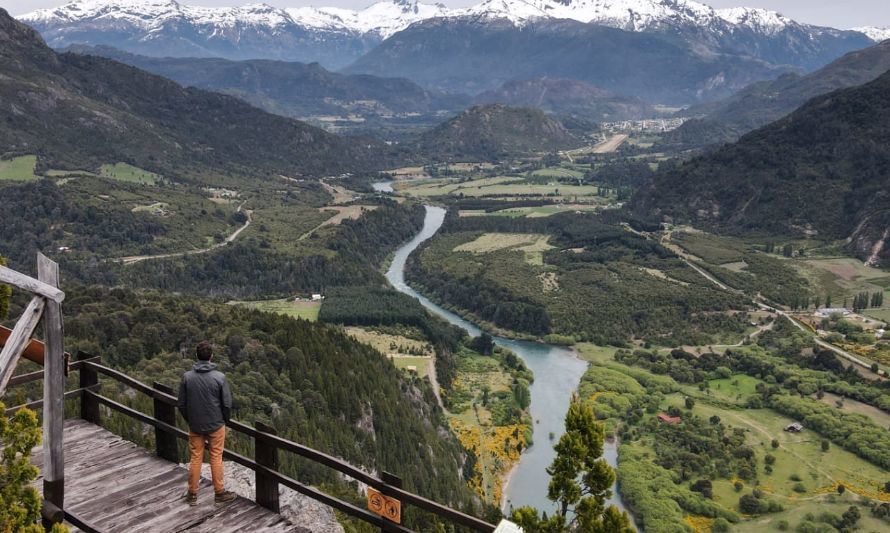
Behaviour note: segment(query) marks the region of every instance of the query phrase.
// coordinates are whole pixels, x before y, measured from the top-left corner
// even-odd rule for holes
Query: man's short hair
[[[207,341],[202,341],[197,345],[196,350],[196,355],[199,360],[205,361],[209,361],[213,354],[213,350],[211,342]]]

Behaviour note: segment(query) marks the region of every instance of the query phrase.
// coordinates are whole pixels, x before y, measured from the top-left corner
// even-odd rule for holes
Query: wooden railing
[[[255,457],[250,458],[229,449],[224,449],[224,457],[254,471],[256,476],[256,503],[275,512],[279,512],[279,485],[285,486],[348,515],[373,525],[387,532],[412,532],[407,527],[369,510],[325,493],[285,475],[278,470],[279,451],[291,453],[330,468],[378,491],[387,498],[398,501],[402,509],[409,505],[433,514],[449,522],[477,531],[489,533],[497,529],[494,525],[403,489],[397,476],[385,472],[376,477],[340,459],[278,436],[273,428],[259,422],[252,426],[233,420],[226,424],[228,428],[254,440]],[[188,440],[188,433],[176,426],[176,412],[177,398],[169,387],[156,382],[149,386],[117,370],[101,365],[100,358],[81,353],[68,369],[79,372],[79,388],[64,393],[66,399],[80,398],[80,416],[87,421],[99,425],[101,421],[100,404],[155,428],[155,452],[159,457],[179,463],[178,439]],[[153,399],[153,415],[148,415],[100,394],[100,376],[105,376]],[[12,377],[9,386],[17,385],[42,379],[45,372],[40,371]],[[67,521],[87,532],[98,530],[66,510],[61,512]],[[44,401],[39,400],[7,409],[8,414],[22,407],[41,408]]]

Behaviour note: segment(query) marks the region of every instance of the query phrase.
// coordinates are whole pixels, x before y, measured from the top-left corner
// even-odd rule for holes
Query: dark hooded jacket
[[[179,396],[178,407],[182,415],[188,423],[190,430],[195,433],[204,434],[212,433],[229,421],[232,404],[232,398],[230,389],[224,374],[216,370],[216,365],[208,361],[197,361],[192,370],[183,374],[179,390]]]

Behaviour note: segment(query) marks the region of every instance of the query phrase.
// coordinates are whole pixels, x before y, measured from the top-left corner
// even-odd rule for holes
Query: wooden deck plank
[[[157,457],[152,453],[100,427],[81,420],[67,420],[65,426],[65,469],[66,507],[73,513],[104,531],[152,532],[159,531],[217,532],[223,533],[244,531],[274,533],[280,532],[309,533],[305,528],[292,524],[282,517],[243,497],[227,505],[216,505],[213,500],[212,485],[206,478],[200,481],[199,505],[191,507],[183,499],[186,490],[187,472],[185,468]],[[40,467],[43,463],[43,448],[37,447],[32,456],[34,464]]]

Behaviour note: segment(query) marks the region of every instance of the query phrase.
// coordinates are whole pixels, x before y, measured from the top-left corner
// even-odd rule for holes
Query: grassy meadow
[[[28,155],[6,160],[0,160],[0,181],[33,181],[39,179],[35,172],[37,157],[32,155]]]
[[[231,302],[234,304],[241,305],[253,309],[280,314],[313,322],[317,321],[319,313],[322,303],[317,301],[295,301],[291,299],[281,299],[279,300],[253,301],[247,301]]]
[[[139,184],[156,185],[164,180],[164,176],[124,163],[117,163],[113,164],[107,164],[102,166],[99,171],[99,175],[103,177],[125,182]]]

